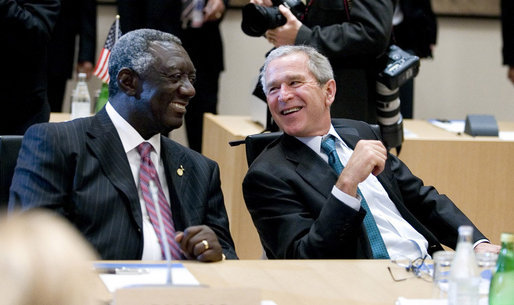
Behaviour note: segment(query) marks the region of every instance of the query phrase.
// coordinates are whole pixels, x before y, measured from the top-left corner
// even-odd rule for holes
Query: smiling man
[[[24,137],[10,192],[9,211],[42,207],[54,210],[69,219],[84,235],[104,259],[124,260],[128,259],[161,260],[170,252],[173,259],[195,259],[201,261],[219,261],[224,257],[237,258],[231,236],[220,183],[218,165],[213,161],[169,139],[167,134],[182,125],[188,102],[194,95],[195,68],[179,39],[172,35],[154,30],[144,29],[130,32],[121,37],[113,49],[109,62],[109,101],[104,109],[94,116],[62,123],[49,123],[36,125],[29,129]],[[163,227],[166,234],[160,234]]]
[[[310,46],[282,46],[269,53],[261,73],[261,81],[273,119],[285,133],[267,147],[252,164],[243,182],[244,198],[267,254],[268,258],[294,259],[373,258],[411,258],[424,257],[442,249],[441,243],[455,249],[458,236],[457,226],[474,224],[445,196],[440,194],[432,187],[423,185],[396,156],[389,154],[370,125],[361,121],[345,120],[331,121],[330,108],[334,100],[336,86],[329,60]],[[474,226],[475,251],[499,252],[499,246],[488,243],[484,236]]]

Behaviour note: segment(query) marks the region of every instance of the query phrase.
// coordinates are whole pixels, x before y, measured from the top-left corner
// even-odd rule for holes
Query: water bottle
[[[510,233],[501,233],[501,239],[502,247],[499,254],[496,267],[496,271],[492,278],[489,293],[489,305],[514,305],[514,234]]]
[[[204,17],[203,12],[204,4],[204,0],[193,0],[194,2],[193,9],[191,17],[191,27],[194,28],[198,28],[202,26]]]
[[[479,287],[480,279],[472,243],[472,238],[473,228],[470,226],[461,226],[458,228],[459,236],[456,251],[451,266],[449,280],[448,303],[450,305],[477,305],[479,298]]]
[[[71,119],[90,116],[91,114],[91,101],[87,84],[86,83],[86,73],[78,73],[78,81],[74,91],[72,95],[71,110]]]

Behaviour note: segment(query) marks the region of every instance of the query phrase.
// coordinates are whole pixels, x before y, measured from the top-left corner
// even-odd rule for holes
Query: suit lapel
[[[326,198],[329,196],[333,185],[337,179],[337,176],[333,169],[316,153],[307,146],[294,137],[288,135],[284,135],[284,139],[281,143],[284,145],[283,149],[286,159],[295,164],[297,173],[316,190]]]
[[[165,141],[163,136],[161,136],[161,156],[165,170],[166,177],[170,194],[172,215],[176,231],[181,231],[185,228],[182,205],[184,204],[184,194],[185,190],[184,187],[189,176],[188,168],[192,168],[182,149],[177,149],[171,141]]]
[[[142,218],[140,205],[137,188],[134,182],[133,177],[128,160],[119,136],[104,108],[94,117],[91,125],[87,132],[86,145],[91,150],[92,154],[98,161],[105,175],[119,192],[125,196],[126,205],[128,204],[134,220],[141,229],[142,225]]]

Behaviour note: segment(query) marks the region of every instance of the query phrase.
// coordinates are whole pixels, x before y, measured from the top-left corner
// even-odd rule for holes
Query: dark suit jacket
[[[98,251],[102,259],[141,259],[143,248],[142,217],[138,193],[123,146],[116,130],[104,109],[93,117],[75,120],[71,122],[38,124],[29,129],[24,138],[13,180],[10,194],[9,209],[20,208],[24,209],[43,207],[55,210],[70,220],[84,235]],[[229,231],[229,226],[219,179],[219,168],[215,162],[161,135],[161,153],[169,187],[173,218],[176,230],[181,231],[190,226],[203,224],[209,226],[217,235],[227,258],[236,258],[233,242]],[[176,171],[181,165],[184,169],[184,174],[180,177]]]
[[[514,1],[508,0],[501,0],[501,13],[502,35],[502,39],[503,47],[502,47],[503,65],[514,66],[514,5]]]
[[[405,50],[408,50],[421,58],[432,57],[432,53],[430,45],[436,45],[437,35],[437,20],[431,6],[431,0],[400,0],[399,2],[403,15],[403,21],[398,25],[394,27],[394,42],[399,46]]]
[[[88,61],[95,64],[96,41],[96,0],[61,0],[61,10],[50,41],[48,52],[49,65],[48,70],[50,77],[54,76],[58,76],[63,79],[72,77],[75,52],[75,39],[79,36],[78,55],[77,61],[80,62]]]
[[[46,75],[47,67],[47,45],[57,18],[60,6],[59,0],[17,0],[15,1],[0,1],[0,40],[2,44],[0,51],[0,58],[2,58],[2,68],[0,79],[0,134],[23,134],[30,125],[39,122],[48,121],[50,112],[46,95],[47,79]]]
[[[372,258],[369,242],[362,223],[365,213],[363,209],[355,211],[331,195],[331,190],[338,177],[328,164],[309,148],[294,137],[284,135],[269,146],[252,164],[243,182],[244,198],[267,254],[268,258],[304,258],[317,259],[340,258]],[[471,221],[445,196],[440,194],[432,187],[423,185],[397,157],[389,154],[384,171],[377,177],[403,217],[429,241],[428,253],[442,249],[440,242],[455,249],[458,236],[458,226],[464,224],[472,225]],[[341,126],[334,126],[341,137],[352,150],[360,139],[379,139],[367,123],[358,121],[344,120]],[[474,241],[485,237],[475,228]]]

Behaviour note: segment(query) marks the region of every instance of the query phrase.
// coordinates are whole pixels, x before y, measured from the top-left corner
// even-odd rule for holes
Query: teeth
[[[293,112],[299,111],[302,108],[300,107],[294,107],[296,108],[291,108],[283,111],[283,114],[286,115]]]
[[[187,108],[183,105],[178,103],[174,103],[172,104],[178,108],[183,109],[185,110]]]

